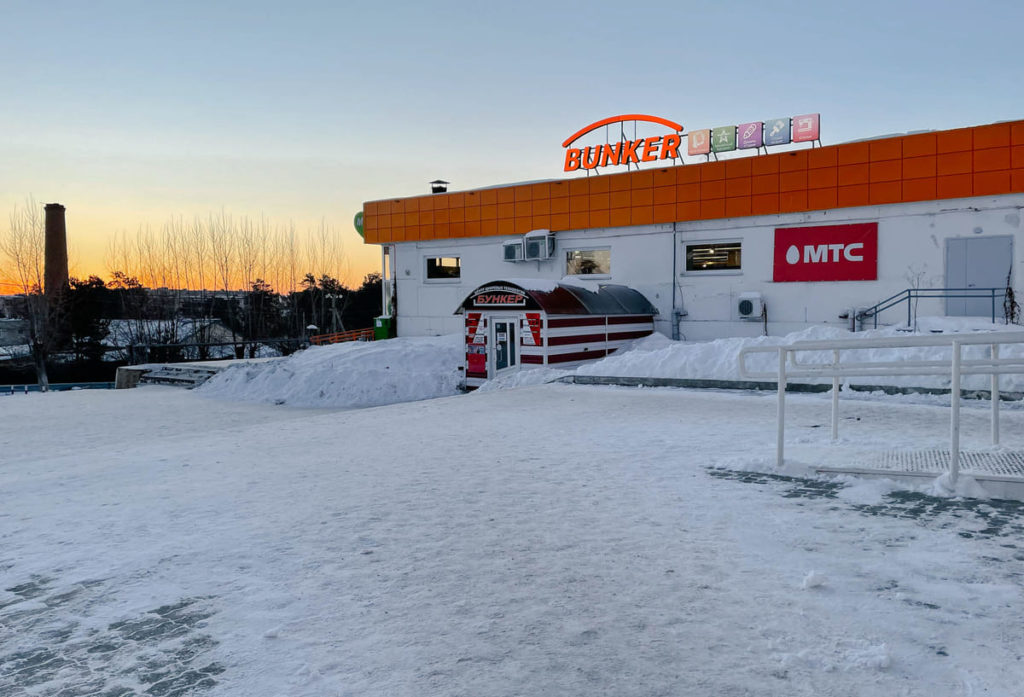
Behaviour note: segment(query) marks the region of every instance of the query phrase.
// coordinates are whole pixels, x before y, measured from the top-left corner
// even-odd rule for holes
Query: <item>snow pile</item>
[[[229,399],[313,407],[366,407],[456,394],[460,377],[458,370],[465,360],[462,334],[443,337],[398,338],[384,342],[357,342],[312,348],[291,357],[262,364],[248,363],[232,366],[211,380],[201,389],[205,395]],[[771,347],[799,342],[912,336],[890,328],[852,333],[841,328],[817,326],[779,337],[731,338],[699,343],[675,342],[658,333],[639,339],[606,358],[571,369],[535,368],[514,371],[482,385],[481,392],[537,385],[570,375],[648,378],[740,380],[738,354],[745,347]],[[843,350],[844,361],[951,360],[950,347],[928,347],[912,349],[867,349]],[[922,318],[917,325],[923,333],[1020,330],[973,319]],[[948,388],[948,376],[871,376],[845,379],[845,383]],[[750,354],[746,364],[751,371],[774,373],[778,362],[774,353]],[[1000,387],[1006,391],[1024,391],[1024,375],[1004,375]],[[968,375],[963,378],[964,389],[988,389],[988,375]],[[831,350],[802,354],[799,360],[809,363],[831,363]],[[971,346],[964,349],[964,358],[986,357],[988,346]],[[1003,346],[1001,357],[1024,356],[1024,345]],[[798,378],[799,382],[830,382],[830,378]]]
[[[598,376],[739,380],[738,354],[745,347],[787,345],[802,341],[820,341],[914,336],[891,327],[854,333],[839,328],[822,326],[809,328],[780,337],[730,338],[698,343],[675,342],[658,333],[645,337],[601,360],[578,367],[575,374]],[[923,347],[919,348],[888,348],[844,350],[843,361],[952,360],[950,347]],[[1021,327],[989,323],[970,318],[935,318],[920,318],[918,324],[919,332],[927,335],[936,333],[993,331],[1020,331]],[[949,378],[942,376],[874,377],[847,378],[847,383],[948,388]],[[777,356],[771,353],[749,355],[746,366],[752,371],[776,372]],[[1024,391],[1024,376],[1006,374],[1001,381],[1002,390]],[[990,378],[986,375],[963,376],[964,389],[987,389]],[[800,361],[808,363],[831,363],[832,351],[801,354]],[[964,347],[963,358],[987,358],[988,346]],[[1024,347],[1016,344],[1002,347],[1001,357],[1024,356]],[[830,378],[818,379],[799,378],[798,382],[829,382]]]
[[[740,380],[737,358],[741,349],[756,346],[776,346],[800,341],[846,339],[854,336],[845,330],[828,327],[813,327],[781,337],[730,338],[694,343],[673,341],[660,334],[654,334],[639,340],[604,359],[580,366],[575,372],[580,375]],[[747,365],[752,371],[772,370],[777,364],[777,358],[769,353],[751,356]]]
[[[989,498],[988,492],[979,484],[975,478],[968,475],[959,476],[954,485],[951,475],[947,472],[932,481],[925,491],[930,494],[939,497],[963,497],[985,499]]]
[[[805,590],[824,586],[827,582],[827,577],[819,572],[812,570],[804,577],[800,587]]]
[[[882,504],[887,496],[893,492],[902,489],[906,489],[906,485],[901,485],[890,479],[864,479],[847,475],[834,478],[838,481],[845,482],[846,486],[837,492],[837,498],[854,505],[872,506]]]
[[[231,400],[281,404],[302,407],[366,407],[428,399],[456,394],[459,377],[458,368],[463,362],[464,342],[461,334],[439,337],[398,338],[379,342],[352,342],[323,346],[314,346],[286,358],[259,363],[242,363],[230,366],[198,389],[205,396]]]
[[[569,370],[540,367],[511,372],[488,381],[481,385],[476,392],[483,393],[498,390],[532,386],[553,382],[564,376],[572,375],[573,371]]]

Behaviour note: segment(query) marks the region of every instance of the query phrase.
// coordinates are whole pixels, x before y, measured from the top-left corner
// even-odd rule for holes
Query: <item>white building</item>
[[[365,240],[385,247],[385,277],[393,280],[398,335],[431,335],[463,331],[463,316],[455,313],[474,288],[509,279],[619,284],[638,290],[658,309],[654,328],[672,338],[700,340],[739,335],[781,334],[817,324],[851,327],[850,310],[868,324],[906,324],[909,312],[921,315],[974,315],[1002,319],[1005,289],[1016,282],[1024,262],[1024,121],[918,134],[694,164],[366,203],[364,207]],[[875,315],[864,311],[901,292],[908,298]]]

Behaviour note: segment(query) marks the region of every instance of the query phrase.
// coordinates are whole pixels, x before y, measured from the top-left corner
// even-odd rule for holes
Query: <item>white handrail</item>
[[[950,483],[954,487],[959,476],[960,406],[962,375],[991,374],[991,434],[993,446],[999,444],[999,374],[1024,374],[1024,357],[1000,358],[999,347],[1005,344],[1024,344],[1024,332],[1008,331],[979,334],[949,334],[906,337],[820,341],[801,341],[786,345],[745,347],[739,353],[738,359],[740,376],[747,379],[777,379],[777,465],[782,466],[784,459],[785,399],[786,384],[790,378],[832,378],[831,436],[834,441],[838,438],[839,404],[839,382],[842,377],[871,376],[949,375],[951,380],[950,469]],[[842,352],[876,348],[919,348],[950,346],[952,354],[949,360],[928,359],[896,361],[843,361]],[[778,357],[777,372],[749,370],[745,360],[752,353],[777,353]],[[799,361],[799,354],[832,351],[832,362],[813,364]],[[964,359],[962,347],[975,345],[990,346],[990,357]]]

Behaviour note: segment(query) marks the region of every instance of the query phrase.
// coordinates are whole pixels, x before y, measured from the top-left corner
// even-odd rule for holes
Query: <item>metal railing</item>
[[[370,341],[374,340],[374,328],[367,328],[335,333],[310,336],[310,342],[315,345],[321,345],[353,341]]]
[[[99,382],[50,383],[48,384],[48,390],[53,392],[62,391],[92,389],[114,389],[115,382]],[[31,392],[42,392],[42,387],[37,384],[5,384],[0,386],[0,396],[16,394],[27,394]]]
[[[869,318],[873,318],[873,328],[878,328],[878,315],[884,311],[905,302],[907,306],[907,327],[913,326],[913,300],[924,299],[945,299],[949,298],[972,299],[984,299],[989,298],[991,302],[991,322],[995,322],[997,315],[997,299],[1005,298],[1006,288],[908,288],[884,300],[869,308],[857,311],[856,319],[862,322]]]
[[[106,353],[122,352],[130,363],[161,362],[168,363],[238,359],[245,358],[247,353],[253,358],[260,348],[276,349],[284,355],[302,348],[304,344],[300,339],[286,338],[267,338],[263,339],[208,342],[135,344],[105,347]]]
[[[1000,347],[1009,344],[1024,344],[1024,333],[1015,331],[965,335],[954,334],[872,339],[853,339],[826,341],[804,341],[773,347],[748,347],[741,350],[738,357],[740,375],[745,378],[777,380],[777,465],[781,467],[784,461],[785,393],[789,378],[832,378],[831,438],[838,439],[839,401],[840,379],[845,377],[930,375],[949,376],[951,393],[950,452],[950,480],[954,487],[959,474],[960,446],[960,408],[962,376],[976,374],[991,376],[991,436],[993,445],[999,445],[999,376],[1003,374],[1024,374],[1024,356],[1000,358]],[[857,361],[842,353],[862,349],[885,349],[943,347],[951,347],[951,359]],[[777,372],[749,370],[746,357],[755,353],[778,353]],[[800,353],[832,351],[832,360],[828,363],[809,363],[799,360]],[[989,357],[964,359],[963,346],[989,346]]]

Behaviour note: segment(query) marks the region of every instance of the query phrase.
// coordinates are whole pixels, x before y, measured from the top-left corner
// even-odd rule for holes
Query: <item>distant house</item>
[[[243,337],[218,320],[200,319],[177,319],[173,320],[110,320],[109,333],[103,343],[112,348],[108,355],[111,359],[133,362],[206,360],[225,358],[242,358]],[[245,352],[250,357],[272,355],[278,355],[277,349],[249,344]]]
[[[186,344],[221,343],[238,341],[242,338],[218,320],[194,319],[154,320],[122,320],[110,320],[108,335],[104,343],[113,346]]]
[[[15,346],[29,344],[28,321],[19,319],[0,319],[0,346]]]

